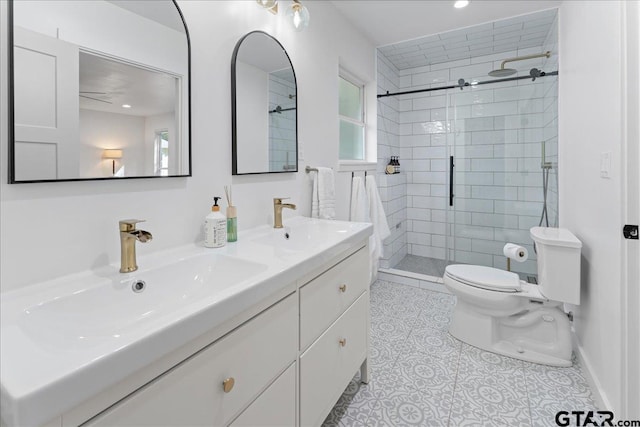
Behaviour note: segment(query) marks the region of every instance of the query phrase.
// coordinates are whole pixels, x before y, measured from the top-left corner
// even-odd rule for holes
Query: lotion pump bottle
[[[214,204],[211,209],[212,211],[205,219],[205,238],[204,243],[205,247],[214,248],[225,246],[227,239],[227,223],[225,215],[220,212],[220,208],[218,205],[218,201],[221,197],[214,197]]]

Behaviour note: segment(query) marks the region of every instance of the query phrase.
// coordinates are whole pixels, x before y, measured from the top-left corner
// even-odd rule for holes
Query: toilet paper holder
[[[528,251],[524,247],[516,245],[512,243],[507,243],[503,249],[503,253],[507,260],[507,271],[511,271],[511,259],[514,259],[519,262],[523,262],[528,259]]]

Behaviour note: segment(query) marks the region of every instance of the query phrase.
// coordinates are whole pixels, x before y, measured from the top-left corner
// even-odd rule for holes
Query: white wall
[[[3,292],[42,280],[119,261],[118,219],[134,217],[148,219],[143,228],[153,233],[153,241],[138,247],[139,256],[171,247],[202,240],[202,223],[214,195],[222,195],[224,185],[233,184],[234,204],[238,206],[238,222],[240,230],[272,222],[272,197],[288,197],[300,207],[296,212],[285,211],[285,219],[292,214],[310,214],[310,186],[304,165],[338,167],[338,62],[346,58],[348,67],[366,82],[375,82],[375,54],[373,45],[351,27],[330,2],[306,2],[311,16],[310,26],[305,32],[297,33],[290,29],[282,12],[275,16],[262,9],[253,1],[178,1],[190,31],[192,54],[192,142],[193,176],[189,178],[154,179],[7,185],[7,145],[6,2],[1,1],[0,47],[2,54],[0,118],[1,155],[0,280]],[[237,39],[253,30],[263,30],[278,38],[290,55],[297,76],[298,94],[299,145],[304,152],[300,173],[231,177],[230,60]],[[336,178],[337,214],[339,219],[347,219],[350,173],[340,173]],[[370,123],[376,129],[375,114]],[[375,84],[372,88],[375,104]]]
[[[621,192],[622,104],[622,93],[625,89],[621,81],[622,25],[621,1],[589,1],[581,2],[565,1],[560,8],[559,42],[560,49],[559,66],[559,140],[560,226],[568,228],[582,241],[581,304],[574,308],[574,324],[585,365],[592,375],[607,408],[621,417],[621,321],[622,304],[621,299],[622,196]],[[611,178],[605,179],[600,176],[600,159],[603,152],[611,152]]]

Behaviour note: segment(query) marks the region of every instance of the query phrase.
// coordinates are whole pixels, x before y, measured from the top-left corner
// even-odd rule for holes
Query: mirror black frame
[[[297,79],[293,65],[287,51],[277,39],[264,31],[257,30],[248,33],[241,38],[237,43],[232,54],[231,69],[231,92],[232,132],[232,175],[249,175],[266,174],[293,173],[298,172],[298,124]],[[236,63],[238,52],[243,41],[249,36],[256,33],[265,35],[279,45],[290,64],[296,86],[295,101],[295,113],[296,131],[295,152],[296,154],[295,169],[279,171],[249,172],[244,172],[238,173],[238,169],[237,138],[238,134],[237,125],[237,110],[236,89],[237,85],[236,72]]]
[[[189,170],[187,174],[164,176],[154,176],[150,175],[146,176],[110,177],[80,178],[67,178],[51,180],[29,180],[15,181],[15,150],[14,146],[15,142],[14,87],[14,35],[13,4],[14,0],[8,0],[7,8],[8,53],[7,51],[8,83],[8,174],[8,184],[37,183],[87,181],[118,180],[136,179],[190,177],[193,175],[192,154],[191,119],[191,48],[189,31],[182,12],[176,0],[171,0],[176,8],[184,27],[187,40],[187,76],[188,80],[187,84],[188,90],[187,113],[188,116],[186,122],[189,141],[188,160]]]

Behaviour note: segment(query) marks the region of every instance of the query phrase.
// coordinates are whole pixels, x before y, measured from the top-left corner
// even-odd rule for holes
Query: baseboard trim
[[[613,410],[613,407],[610,401],[604,392],[588,358],[573,329],[571,333],[573,343],[573,347],[577,358],[583,370],[583,372],[592,391],[595,402],[597,407],[602,410]]]

